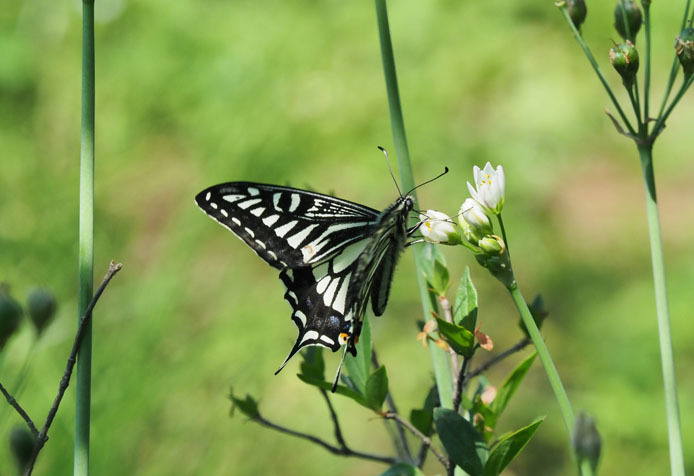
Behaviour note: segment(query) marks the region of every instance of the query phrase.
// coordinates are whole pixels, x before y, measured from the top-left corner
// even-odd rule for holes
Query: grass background
[[[91,468],[94,474],[378,474],[383,465],[333,456],[316,447],[229,416],[228,388],[260,397],[262,412],[273,421],[331,439],[330,422],[319,393],[297,380],[298,361],[272,377],[296,336],[276,272],[194,207],[192,196],[207,186],[232,179],[304,186],[383,209],[397,196],[377,145],[393,148],[372,2],[306,1],[224,2],[96,0],[97,124],[95,275],[99,281],[111,258],[124,262],[124,269],[109,287],[95,313]],[[472,165],[503,164],[507,178],[505,220],[521,289],[528,298],[541,291],[552,315],[543,330],[575,409],[595,415],[604,440],[601,474],[668,474],[666,430],[642,184],[635,146],[617,133],[603,112],[608,100],[551,1],[399,1],[390,4],[391,25],[407,131],[418,182],[451,167],[449,176],[419,190],[421,206],[455,213],[467,194]],[[0,358],[0,379],[11,387],[27,357],[31,368],[19,399],[35,420],[42,421],[56,391],[74,335],[76,308],[81,19],[79,2],[4,1],[0,13],[0,277],[20,299],[34,283],[52,287],[61,303],[56,321],[36,345],[26,323]],[[691,92],[673,115],[655,150],[687,468],[694,472],[693,339],[691,284],[694,277],[694,200],[691,126],[694,116]],[[432,380],[429,354],[414,340],[420,315],[412,257],[406,253],[399,267],[387,313],[373,323],[375,344],[402,412],[420,404]],[[563,425],[545,375],[537,363],[501,422],[501,429],[514,429],[545,413],[548,419],[508,474],[573,475]],[[479,291],[482,326],[502,351],[520,338],[511,301],[462,248],[443,249],[456,278],[468,264]],[[681,19],[681,3],[653,5],[654,107],[659,106]],[[74,396],[71,386],[37,466],[37,474],[71,475]],[[370,413],[336,397],[348,444],[357,449],[390,452],[386,431]],[[625,106],[627,99],[607,59],[612,31],[612,2],[590,2],[584,34]],[[0,408],[0,475],[14,474],[6,438],[18,418],[6,405]],[[512,358],[488,375],[498,385],[514,363]],[[426,472],[441,471],[431,457]],[[331,354],[328,369],[338,362]]]

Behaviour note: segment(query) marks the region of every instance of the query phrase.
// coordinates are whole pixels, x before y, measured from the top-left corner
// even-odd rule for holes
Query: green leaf
[[[435,245],[428,244],[424,249],[423,255],[424,261],[423,271],[428,285],[433,291],[435,295],[444,295],[449,285],[449,274],[444,256]]]
[[[423,409],[412,409],[410,413],[410,423],[422,433],[426,435],[430,434],[433,424],[433,413],[427,411]]]
[[[460,282],[456,295],[453,311],[454,322],[464,327],[470,332],[474,332],[476,324],[478,309],[477,296],[477,292],[471,279],[469,267],[466,267]]]
[[[353,356],[349,353],[345,358],[345,366],[348,374],[357,390],[363,395],[365,395],[366,389],[366,383],[371,371],[372,348],[371,343],[371,338],[370,319],[365,315],[362,327],[361,334],[357,343],[356,342],[357,355]]]
[[[413,409],[410,414],[410,422],[421,432],[426,435],[430,435],[433,430],[433,409],[440,405],[437,386],[434,384],[428,393],[422,409]]]
[[[258,408],[258,404],[256,400],[252,397],[250,395],[246,395],[245,399],[241,399],[234,396],[233,391],[230,394],[230,398],[232,401],[232,406],[231,411],[232,417],[234,412],[237,408],[245,415],[252,419],[256,419],[260,416]]]
[[[435,259],[433,266],[433,271],[432,282],[434,290],[440,295],[445,295],[450,283],[450,279],[449,272],[444,261],[441,259]]]
[[[531,424],[512,433],[506,435],[501,438],[494,447],[484,467],[483,476],[498,476],[514,458],[518,455],[533,436],[540,424],[544,421],[544,416],[532,422]]]
[[[542,296],[539,293],[528,306],[534,321],[539,330],[541,328],[543,323],[545,319],[549,316],[549,312],[546,310]],[[530,335],[521,317],[519,320],[519,326],[526,336],[526,337],[530,339]]]
[[[389,468],[384,472],[379,475],[382,476],[425,476],[423,472],[418,468],[412,465],[405,463],[396,463]]]
[[[537,353],[533,352],[530,356],[520,363],[511,373],[499,389],[495,398],[492,402],[490,406],[497,418],[503,411],[527,373],[535,359]]]
[[[324,373],[325,366],[322,354],[323,348],[318,346],[308,346],[301,354],[303,360],[301,363],[301,374],[319,380],[325,380]]]
[[[471,476],[482,476],[483,469],[488,457],[488,448],[483,439],[470,422],[466,420],[455,411],[439,407],[434,410],[434,419],[437,432],[451,460]]]
[[[456,353],[470,358],[474,352],[475,345],[474,336],[470,331],[463,327],[446,321],[436,317],[439,332],[442,337]]]
[[[378,411],[380,411],[388,391],[388,379],[385,366],[381,366],[370,375],[366,383],[366,389],[365,394],[367,405],[368,407]]]
[[[368,408],[371,408],[366,402],[365,398],[357,392],[349,388],[339,384],[336,388],[335,393],[345,396]],[[322,380],[315,379],[298,373],[299,378],[306,383],[329,391],[332,389],[332,383]]]

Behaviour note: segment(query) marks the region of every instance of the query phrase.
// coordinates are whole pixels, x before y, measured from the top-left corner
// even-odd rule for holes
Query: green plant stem
[[[509,259],[510,261],[510,251],[507,238],[505,229],[501,214],[500,212],[497,216],[497,219],[499,223],[502,235],[503,240],[506,247],[506,253],[508,253]]]
[[[585,459],[580,463],[579,470],[580,474],[584,476],[594,476],[594,472],[592,467],[590,463],[587,459]]]
[[[678,72],[680,68],[680,64],[678,58],[676,54],[674,54],[673,61],[670,73],[658,116],[658,117],[662,117],[664,111],[675,80]],[[684,29],[687,23],[688,18],[688,14],[691,0],[687,0],[685,6],[684,12],[681,24],[680,31]],[[694,11],[693,13],[693,19],[694,17]]]
[[[93,290],[93,214],[95,121],[95,76],[94,53],[94,0],[83,0],[82,89],[82,113],[80,164],[80,189],[79,208],[78,319],[84,314],[92,298]],[[89,458],[91,379],[92,327],[91,319],[86,326],[84,337],[79,348],[76,381],[76,404],[75,425],[74,476],[85,476],[89,474]]]
[[[651,70],[651,33],[650,10],[650,3],[643,3],[644,11],[645,46],[645,60],[644,83],[644,101],[643,128],[646,135],[648,134],[649,114],[649,100],[650,92]]]
[[[580,33],[576,28],[571,19],[565,2],[560,8],[564,16],[576,39],[581,47],[607,93],[625,125],[627,129],[632,135],[636,135],[634,128],[628,120],[626,116],[599,67],[596,61],[587,45],[584,41]]]
[[[651,143],[659,135],[663,128],[667,119],[672,112],[675,107],[685,94],[694,81],[694,75],[691,75],[688,79],[684,80],[682,85],[680,89],[675,97],[665,112],[660,115],[650,135],[649,139]]]
[[[638,92],[636,92],[636,85],[632,88],[626,88],[628,93],[629,98],[635,113],[637,120],[639,131],[641,131],[642,125],[640,116],[640,112],[638,102]]]
[[[409,154],[400,99],[386,4],[386,0],[374,0],[376,9],[383,66],[389,105],[393,136],[400,174],[400,178],[403,190],[411,190],[414,186],[414,179]],[[452,408],[453,379],[449,360],[445,351],[434,344],[430,342],[429,347],[433,363],[435,376],[441,404],[445,408]],[[412,247],[414,255],[419,289],[425,320],[430,320],[432,310],[423,269],[424,260],[422,247]],[[416,203],[416,192],[411,193]]]
[[[508,289],[526,327],[542,364],[544,368],[558,404],[563,419],[568,432],[570,442],[573,434],[574,422],[574,415],[566,392],[543,339],[533,319],[530,311],[516,283],[508,288]]]
[[[661,236],[652,157],[652,144],[639,144],[638,149],[641,160],[646,191],[646,203],[650,241],[657,316],[666,406],[671,469],[671,475],[676,476],[684,476],[684,462],[679,415],[677,390],[669,315],[662,241]]]

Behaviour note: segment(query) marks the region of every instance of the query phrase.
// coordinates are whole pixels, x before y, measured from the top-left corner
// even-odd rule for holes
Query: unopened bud
[[[634,41],[641,26],[642,22],[642,14],[640,8],[631,0],[619,0],[614,12],[615,22],[614,26],[617,31],[624,40]]]
[[[587,14],[587,10],[586,5],[584,0],[567,0],[566,3],[569,15],[576,29],[580,29],[586,18]]]
[[[572,442],[575,453],[579,461],[587,460],[595,473],[601,450],[601,438],[598,432],[593,418],[581,412],[576,419],[574,430],[572,437]]]
[[[478,245],[486,255],[493,256],[499,256],[504,252],[505,246],[502,239],[493,235],[488,235],[481,239]]]
[[[54,316],[57,306],[55,298],[52,292],[45,288],[34,288],[29,293],[27,299],[27,309],[29,316],[39,335],[43,332]]]
[[[683,68],[685,79],[688,79],[694,72],[694,28],[690,27],[684,29],[677,38],[675,46],[676,50],[676,53]]]
[[[9,339],[15,332],[19,326],[22,313],[22,309],[19,303],[10,296],[7,286],[0,285],[0,350],[1,352]]]
[[[633,44],[628,39],[625,43],[616,45],[610,49],[610,60],[614,68],[622,77],[624,86],[629,89],[634,83],[635,77],[639,67],[639,58],[638,53]]]

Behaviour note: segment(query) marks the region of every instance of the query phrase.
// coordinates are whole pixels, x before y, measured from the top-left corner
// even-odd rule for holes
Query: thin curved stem
[[[674,53],[673,62],[671,68],[670,73],[663,98],[658,116],[658,118],[662,117],[664,111],[677,75],[680,68],[680,64],[677,55]],[[688,19],[691,0],[686,0],[684,12],[681,24],[680,31],[685,28]],[[692,13],[692,19],[694,19],[694,10]]]
[[[651,32],[650,9],[650,2],[643,2],[644,12],[645,44],[645,60],[644,85],[643,130],[644,135],[648,135],[649,113],[650,85],[651,79]]]
[[[560,8],[569,26],[574,34],[575,39],[577,40],[607,93],[614,106],[628,130],[632,135],[636,135],[636,132],[626,116],[598,65],[589,48],[583,39],[580,33],[576,28],[568,13],[568,9],[565,2]]]
[[[289,435],[310,441],[322,447],[332,453],[337,455],[348,456],[352,456],[368,460],[375,461],[391,465],[397,462],[395,458],[358,451],[352,450],[346,446],[342,445],[339,447],[332,445],[321,439],[312,435],[290,429],[274,423],[259,415],[252,420],[261,425]]]
[[[571,439],[574,431],[574,414],[568,397],[552,359],[543,339],[527,305],[515,281],[508,289],[526,327],[542,364],[544,368],[558,404],[563,419],[568,433],[569,445],[572,450],[572,456],[576,459],[571,443]]]
[[[667,109],[658,119],[649,137],[649,141],[652,143],[655,139],[662,131],[669,116],[671,114],[675,107],[685,94],[694,81],[694,74],[685,80],[677,94]]]
[[[406,428],[414,435],[421,440],[424,445],[430,450],[447,470],[451,465],[449,460],[431,444],[431,439],[422,433],[408,421],[400,416],[398,413],[392,412],[386,412],[382,416],[387,419],[392,419],[396,421],[401,425]]]

